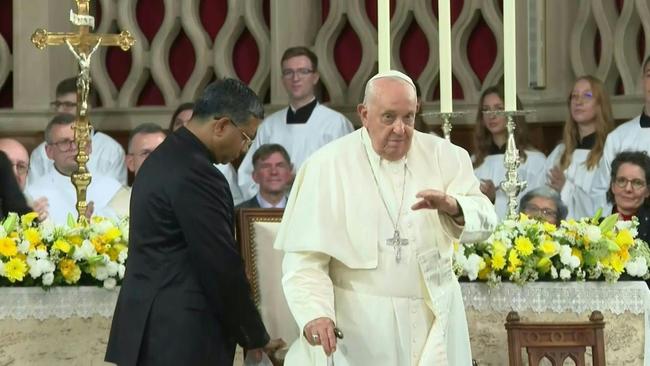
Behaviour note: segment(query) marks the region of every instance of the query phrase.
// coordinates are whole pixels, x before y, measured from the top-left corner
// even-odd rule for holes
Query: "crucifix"
[[[408,239],[402,238],[400,236],[399,230],[395,230],[394,233],[393,237],[386,240],[386,244],[389,246],[392,246],[395,251],[395,259],[398,264],[401,260],[401,248],[404,246],[408,245]]]
[[[71,180],[76,189],[77,197],[76,207],[79,221],[85,220],[87,207],[86,196],[87,188],[91,181],[91,175],[88,171],[86,164],[90,160],[86,150],[90,140],[90,125],[88,115],[88,98],[91,84],[90,69],[91,58],[99,46],[119,46],[123,51],[128,51],[135,41],[132,35],[127,31],[123,31],[119,34],[99,34],[90,32],[95,25],[95,18],[89,14],[90,0],[75,0],[77,7],[77,13],[70,9],[70,22],[79,28],[76,32],[49,32],[44,29],[37,29],[32,36],[32,43],[39,49],[44,49],[48,46],[66,45],[78,61],[79,71],[77,79],[77,113],[73,128],[75,133],[75,141],[78,152],[76,158],[78,165],[77,170],[71,175]]]

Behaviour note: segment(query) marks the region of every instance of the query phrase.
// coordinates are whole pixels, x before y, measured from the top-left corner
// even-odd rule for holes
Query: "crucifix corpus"
[[[90,33],[95,21],[94,17],[89,14],[90,0],[76,0],[77,13],[70,9],[70,22],[78,27],[77,32],[49,32],[44,29],[37,29],[32,36],[32,43],[39,49],[44,49],[48,46],[66,45],[78,62],[79,72],[77,79],[77,113],[73,129],[78,152],[76,158],[78,165],[77,170],[71,175],[71,180],[76,189],[77,197],[76,207],[79,221],[85,220],[87,207],[86,196],[87,188],[91,181],[91,175],[88,171],[86,164],[89,158],[86,151],[90,140],[90,125],[88,115],[88,99],[91,85],[90,68],[91,57],[100,46],[119,46],[123,51],[128,51],[135,41],[132,35],[127,31],[123,31],[119,34],[104,34]]]

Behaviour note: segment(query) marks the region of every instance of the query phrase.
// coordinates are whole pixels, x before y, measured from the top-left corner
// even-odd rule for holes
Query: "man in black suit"
[[[259,190],[255,197],[241,203],[237,208],[284,208],[286,205],[288,191],[293,180],[292,165],[288,152],[282,145],[276,144],[263,144],[253,153],[252,160],[254,169],[252,176],[254,182],[258,184]]]
[[[105,360],[120,365],[232,365],[236,343],[262,357],[262,347],[270,347],[269,337],[252,299],[243,264],[233,233],[233,202],[226,179],[212,164],[230,162],[248,149],[263,115],[263,108],[254,92],[238,80],[224,79],[210,84],[196,103],[191,121],[170,136],[153,151],[141,167],[132,188],[129,254],[126,272],[115,311]]]

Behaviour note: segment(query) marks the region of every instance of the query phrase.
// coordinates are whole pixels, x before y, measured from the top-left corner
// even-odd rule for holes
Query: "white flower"
[[[77,248],[76,249],[73,254],[73,259],[76,261],[89,258],[96,255],[97,254],[94,245],[88,240],[84,240],[81,245]]]
[[[639,257],[632,261],[628,261],[625,266],[625,268],[628,274],[635,277],[642,277],[648,272],[648,268],[646,260],[644,257]]]
[[[44,259],[48,257],[48,254],[46,250],[41,249],[37,249],[35,252],[35,254],[36,258],[40,259]]]
[[[567,245],[562,245],[561,244],[559,253],[561,262],[566,265],[569,265],[571,261],[572,254],[571,248]]]
[[[53,282],[54,276],[52,272],[48,272],[48,273],[43,274],[42,278],[42,282],[44,286],[50,286]]]
[[[25,240],[24,240],[17,244],[18,251],[21,253],[26,254],[29,252],[30,245],[29,241]]]
[[[5,274],[5,267],[4,269],[5,265],[4,262],[3,263],[1,259],[0,261],[0,276],[4,276]]]
[[[104,288],[109,289],[114,289],[116,285],[116,280],[113,278],[108,278],[104,280],[103,284]]]
[[[568,262],[569,262],[568,264],[571,269],[574,269],[580,266],[580,260],[577,256],[571,255]]]
[[[42,275],[42,270],[40,266],[38,265],[37,260],[28,258],[27,263],[29,267],[29,273],[31,277],[35,279]]]
[[[557,279],[558,277],[558,273],[556,268],[554,267],[556,266],[551,266],[551,276],[553,279]]]
[[[629,230],[632,228],[633,222],[631,221],[624,221],[620,220],[616,222],[615,227],[616,227],[618,231],[625,230],[625,229]]]
[[[118,269],[118,274],[120,279],[123,279],[125,272],[126,267],[122,264],[119,264]]]
[[[46,220],[39,225],[39,230],[41,234],[41,237],[46,241],[53,241],[54,237],[55,227],[52,221],[50,220]]]
[[[107,269],[108,276],[113,277],[118,274],[119,266],[117,263],[110,261],[107,263],[106,264],[106,271]]]
[[[559,277],[564,280],[567,280],[571,278],[571,273],[568,269],[564,268],[560,270]]]
[[[464,266],[464,270],[465,270],[470,281],[473,281],[477,279],[479,270],[485,266],[483,258],[473,253],[467,258],[467,261]]]
[[[98,280],[102,281],[108,278],[108,272],[106,267],[102,265],[101,266],[97,265],[99,266],[96,266],[95,275],[94,277]]]
[[[599,227],[592,225],[588,225],[585,230],[585,234],[584,234],[588,239],[591,242],[596,242],[600,240],[601,238],[601,232]]]
[[[128,248],[123,249],[118,255],[118,261],[120,264],[124,264],[128,256]],[[459,248],[459,252],[461,251]],[[464,256],[463,257],[464,259]]]

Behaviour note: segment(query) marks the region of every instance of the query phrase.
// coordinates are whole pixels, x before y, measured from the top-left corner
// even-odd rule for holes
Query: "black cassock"
[[[251,296],[239,250],[234,240],[232,199],[227,181],[214,166],[209,150],[186,128],[182,128],[167,138],[144,162],[133,185],[130,206],[129,252],[127,267],[115,311],[105,359],[120,365],[232,365],[236,343],[248,349],[265,346],[269,338]]]
[[[21,191],[13,171],[12,164],[4,152],[0,151],[0,219],[4,218],[8,213],[13,212],[22,215],[33,210],[27,205],[25,197]]]

